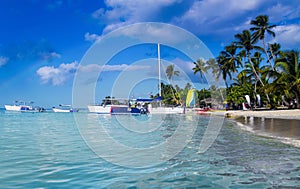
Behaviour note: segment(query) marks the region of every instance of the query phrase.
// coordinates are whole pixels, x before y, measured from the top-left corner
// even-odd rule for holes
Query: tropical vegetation
[[[249,95],[251,99],[251,106],[257,108],[279,108],[283,107],[296,108],[300,108],[300,72],[299,51],[296,49],[281,49],[281,44],[273,42],[276,36],[274,29],[276,25],[270,24],[268,15],[258,15],[255,19],[251,20],[249,29],[244,30],[234,35],[234,39],[230,44],[226,45],[216,58],[207,60],[199,59],[194,63],[193,71],[195,75],[199,75],[199,80],[202,84],[202,89],[197,90],[198,103],[197,106],[205,106],[209,103],[212,103],[211,99],[217,98],[217,104],[227,104],[234,109],[240,109],[242,103],[246,102],[245,95]],[[166,68],[166,75],[169,80],[170,85],[161,84],[163,104],[171,105],[184,104],[187,93],[191,86],[189,83],[182,89],[177,86],[173,86],[173,78],[181,73],[175,70],[174,65],[172,64]],[[205,75],[208,73],[212,73],[217,81],[222,79],[225,83],[223,87],[212,86],[208,89],[203,88],[207,82]]]
[[[220,71],[215,75],[217,79],[223,78],[226,84],[226,98],[225,102],[229,103],[233,108],[237,108],[245,101],[245,95],[249,95],[254,107],[264,106],[269,108],[294,107],[300,108],[300,72],[299,51],[294,49],[288,50],[281,50],[280,44],[270,42],[276,35],[273,29],[277,26],[269,24],[269,17],[266,15],[258,15],[255,19],[250,21],[250,28],[234,35],[235,40],[224,48],[219,54],[216,61]],[[201,68],[204,73],[207,69],[208,63]],[[258,95],[261,97],[262,103],[258,103]],[[200,69],[196,65],[194,69]],[[269,42],[265,41],[269,38]]]

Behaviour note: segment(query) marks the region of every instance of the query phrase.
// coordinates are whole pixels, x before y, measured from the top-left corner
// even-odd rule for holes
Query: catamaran
[[[149,105],[149,110],[150,114],[184,114],[185,112],[185,108],[180,106],[175,106],[171,107],[167,106],[162,106],[160,101],[159,106],[155,106],[151,105],[151,102]],[[158,78],[159,94],[159,98],[160,100],[162,95],[161,84],[161,64],[160,49],[160,45],[158,42],[157,46],[158,50]]]
[[[88,108],[89,112],[97,113],[102,114],[148,114],[146,113],[155,114],[181,114],[185,113],[185,108],[180,106],[162,106],[161,101],[162,92],[161,91],[161,69],[160,48],[160,44],[158,44],[158,73],[159,93],[159,97],[154,99],[148,98],[150,99],[130,99],[129,102],[120,104],[118,99],[105,99],[103,103],[94,105],[88,105]]]

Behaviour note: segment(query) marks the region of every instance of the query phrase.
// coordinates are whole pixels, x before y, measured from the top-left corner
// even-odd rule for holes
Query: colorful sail
[[[186,107],[194,107],[196,103],[196,90],[194,89],[190,89],[188,92],[186,100]]]

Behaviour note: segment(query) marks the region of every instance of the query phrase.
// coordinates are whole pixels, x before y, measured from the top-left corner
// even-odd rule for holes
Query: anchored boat
[[[67,105],[61,104],[60,103],[59,108],[54,107],[52,108],[53,112],[67,113],[72,112],[78,112],[79,110],[80,109],[75,109],[70,106],[72,105]]]
[[[149,113],[148,110],[147,106],[145,105],[144,101],[137,99],[133,99],[127,100],[123,99],[107,98],[102,101],[104,102],[98,105],[88,105],[88,108],[89,112],[97,113],[102,114],[145,114]]]
[[[38,107],[34,107],[31,105],[27,105],[29,104],[33,104],[33,102],[25,103],[27,102],[19,101],[14,101],[14,104],[12,105],[4,105],[6,110],[8,111],[12,111],[27,112],[44,112],[45,110],[44,108]]]

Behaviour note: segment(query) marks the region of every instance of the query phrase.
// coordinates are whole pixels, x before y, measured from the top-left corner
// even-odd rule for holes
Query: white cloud
[[[155,21],[174,24],[197,34],[214,34],[218,33],[223,36],[225,31],[228,33],[233,31],[237,28],[245,28],[245,21],[250,19],[249,11],[253,12],[259,10],[260,7],[263,6],[266,0],[242,0],[238,1],[234,0],[229,0],[225,2],[221,0],[184,1],[180,0],[161,0],[157,1],[147,0],[142,1],[132,0],[109,0],[105,1],[107,7],[106,11],[102,8],[95,11],[92,15],[95,18],[99,19],[102,24],[107,24],[103,30],[103,35],[118,28],[126,25],[141,22]],[[177,8],[179,7],[188,7],[186,8]],[[236,26],[241,24],[242,22],[242,26]]]
[[[291,11],[291,8],[289,6],[280,4],[280,3],[277,4],[273,6],[271,6],[266,10],[266,14],[268,15],[272,15],[271,16],[270,20],[271,19],[275,22],[280,21],[287,13]]]
[[[94,72],[99,72],[120,71],[130,71],[145,70],[149,70],[151,66],[139,65],[129,65],[125,64],[113,65],[105,65],[91,64],[83,66],[78,64],[77,61],[75,61],[71,63],[63,63],[58,66],[59,67],[50,66],[46,66],[39,68],[36,72],[39,76],[43,84],[44,83],[50,83],[55,86],[62,85],[69,79],[72,78],[77,70],[83,72],[87,74]]]
[[[184,42],[189,39],[190,36],[185,33],[186,32],[181,32],[181,30],[176,27],[171,27],[168,25],[163,25],[152,23],[148,23],[150,24],[137,24],[132,27],[127,28],[121,31],[123,32],[116,32],[115,35],[122,35],[134,37],[142,41],[146,41],[153,42],[154,39],[175,44],[177,43]]]
[[[107,7],[109,7],[107,10],[101,9],[96,10],[92,15],[93,17],[98,19],[108,24],[103,31],[103,33],[109,32],[123,25],[127,25],[133,23],[145,21],[150,21],[150,19],[156,16],[158,11],[165,7],[181,2],[181,0],[157,0],[159,1],[147,0],[140,1],[134,0],[107,0],[105,2]]]
[[[10,59],[6,57],[0,56],[0,67],[4,66],[9,60]]]
[[[42,60],[46,60],[49,61],[53,59],[54,58],[61,58],[61,55],[59,53],[53,52],[44,52],[40,53],[40,56]]]
[[[77,61],[74,61],[74,62],[66,64],[64,63],[60,64],[56,69],[54,66],[45,66],[38,69],[36,73],[39,75],[42,81],[42,83],[47,83],[49,82],[56,86],[64,84],[70,77],[72,77],[78,66],[78,65]]]
[[[176,59],[172,60],[173,63],[182,69],[185,73],[189,74],[193,72],[192,70],[194,67],[194,63],[191,61],[186,61],[179,58],[174,58]]]
[[[106,11],[102,8],[99,9],[92,13],[92,17],[94,18],[98,18],[102,17],[105,12]]]
[[[291,25],[277,26],[274,30],[276,34],[276,37],[274,41],[281,44],[283,48],[299,48],[300,40],[300,34],[299,36],[300,30],[300,25],[293,24]]]
[[[141,1],[135,0],[105,0],[106,8],[102,8],[95,11],[92,16],[100,21],[100,23],[105,25],[101,35],[103,35],[120,27],[134,23],[145,22],[158,22],[169,23],[184,28],[200,37],[204,37],[209,36],[208,40],[212,39],[216,41],[220,40],[220,43],[228,43],[233,40],[234,34],[250,27],[250,21],[260,14],[265,14],[269,15],[270,24],[285,25],[297,22],[299,20],[300,12],[299,2],[296,0],[290,0],[288,4],[282,0],[277,1],[261,0],[229,0],[225,2],[224,0],[193,0],[189,1],[179,0],[157,0],[159,1],[145,0]],[[156,31],[152,30],[142,29],[145,34],[151,36],[156,35]],[[98,35],[90,34],[86,35],[86,39],[94,40],[98,39]],[[172,35],[167,35],[163,38],[171,36],[174,40]],[[163,35],[164,31],[158,34]]]
[[[90,34],[88,31],[87,34],[86,32],[84,36],[86,41],[89,41],[94,42],[100,39],[102,37],[96,34]]]
[[[238,1],[234,0],[230,0],[226,1],[226,3],[222,0],[204,0],[202,1],[195,1],[188,11],[187,10],[185,14],[174,19],[174,23],[176,23],[197,33],[208,34],[216,33],[221,31],[222,32],[228,28],[232,29],[238,25],[237,22],[242,22],[242,25],[244,25],[245,19],[247,20],[247,16],[245,13],[248,11],[253,11],[257,9],[265,1],[259,0],[251,0],[253,1],[244,0]],[[238,26],[242,28],[245,26]]]

